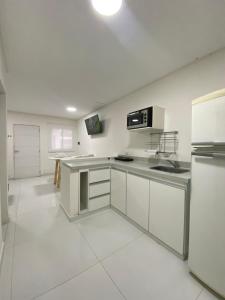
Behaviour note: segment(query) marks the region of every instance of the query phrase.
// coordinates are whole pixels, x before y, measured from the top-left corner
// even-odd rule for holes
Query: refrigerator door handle
[[[213,158],[213,153],[199,152],[192,152],[193,157],[194,156],[205,157]]]
[[[199,142],[194,142],[193,141],[192,146],[225,146],[225,142],[208,141],[202,142],[203,141]]]
[[[225,153],[213,153],[213,157],[216,158],[221,158],[225,159]]]
[[[192,152],[193,157],[194,156],[205,157],[214,158],[218,158],[225,159],[225,153],[215,153],[199,152]]]

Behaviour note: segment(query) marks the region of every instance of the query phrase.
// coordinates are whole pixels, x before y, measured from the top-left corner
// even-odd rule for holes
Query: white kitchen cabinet
[[[149,232],[182,255],[184,250],[184,225],[185,219],[184,220],[185,209],[185,190],[154,181],[150,181],[150,203],[149,226]]]
[[[138,224],[146,230],[148,230],[149,208],[149,180],[145,178],[135,175],[131,174],[127,174],[127,216]]]
[[[112,169],[111,172],[111,205],[119,210],[123,213],[126,214],[126,187],[127,183],[126,181],[127,177],[126,172],[118,170]]]

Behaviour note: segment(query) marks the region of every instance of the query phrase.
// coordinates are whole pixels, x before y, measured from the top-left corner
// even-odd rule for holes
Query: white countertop
[[[168,181],[172,181],[181,184],[189,184],[191,177],[190,172],[179,174],[170,173],[151,169],[151,168],[159,164],[155,163],[151,163],[138,161],[135,160],[131,162],[126,162],[118,161],[112,158],[111,159],[105,158],[94,158],[90,159],[84,159],[68,161],[62,164],[70,168],[74,171],[82,169],[88,169],[106,167],[112,167],[122,169],[129,172],[133,172],[143,176],[160,179]]]

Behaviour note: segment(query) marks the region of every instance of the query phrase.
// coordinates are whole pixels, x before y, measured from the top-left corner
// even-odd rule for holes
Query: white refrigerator
[[[225,89],[224,89],[193,101],[192,112],[192,178],[191,189],[190,222],[189,255],[188,262],[190,271],[210,288],[225,298]]]

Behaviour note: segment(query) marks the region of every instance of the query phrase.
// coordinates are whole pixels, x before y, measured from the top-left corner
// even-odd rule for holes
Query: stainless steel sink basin
[[[189,172],[189,170],[188,169],[178,168],[166,166],[154,166],[156,167],[152,167],[149,169],[156,170],[170,173],[174,173],[179,174]]]

